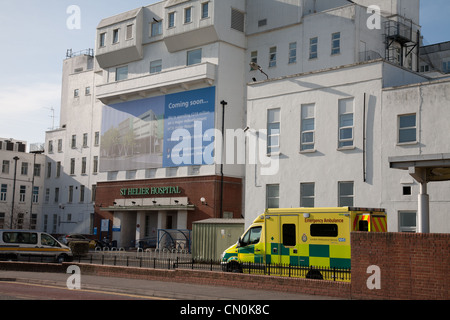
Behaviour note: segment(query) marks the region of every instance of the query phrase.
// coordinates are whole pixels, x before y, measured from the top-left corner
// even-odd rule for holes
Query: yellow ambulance
[[[251,263],[263,265],[275,265],[280,264],[293,266],[350,269],[351,265],[350,235],[352,231],[377,232],[387,232],[386,213],[384,209],[345,207],[341,208],[313,208],[281,209],[267,209],[265,213],[257,217],[253,223],[246,231],[236,244],[227,249],[222,255],[221,263],[226,271],[233,272],[242,272],[242,266],[246,263]]]

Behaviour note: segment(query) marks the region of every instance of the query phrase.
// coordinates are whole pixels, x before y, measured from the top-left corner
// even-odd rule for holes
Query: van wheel
[[[61,263],[66,262],[68,261],[68,257],[64,254],[62,254],[58,256],[56,260],[58,262],[56,263],[63,264]]]
[[[243,272],[242,268],[240,264],[236,262],[231,262],[227,264],[227,272],[237,273],[241,273]]]
[[[311,270],[307,273],[306,277],[307,279],[324,280],[322,274],[317,270]]]

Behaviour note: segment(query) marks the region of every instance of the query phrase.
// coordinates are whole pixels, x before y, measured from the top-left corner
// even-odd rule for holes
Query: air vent
[[[244,32],[245,16],[246,15],[242,12],[235,9],[232,9],[231,18],[231,28],[238,31],[243,32]]]

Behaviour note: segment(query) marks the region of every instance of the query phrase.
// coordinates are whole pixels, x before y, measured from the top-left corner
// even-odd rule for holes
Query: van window
[[[337,224],[311,224],[310,228],[310,232],[311,236],[318,237],[337,237],[338,235],[338,228]]]
[[[58,242],[52,237],[46,234],[41,234],[41,244],[45,246],[59,247],[60,246]]]
[[[37,233],[19,232],[4,232],[3,235],[3,240],[5,243],[16,244],[37,244]]]
[[[359,226],[359,231],[367,232],[369,231],[369,227],[368,222],[367,220],[360,220],[359,223],[358,228]]]
[[[250,229],[243,237],[241,241],[241,246],[246,246],[258,243],[260,240],[262,228],[260,225],[259,227],[255,227]]]
[[[295,224],[283,224],[283,244],[285,247],[290,246],[295,246],[296,244],[296,228]]]

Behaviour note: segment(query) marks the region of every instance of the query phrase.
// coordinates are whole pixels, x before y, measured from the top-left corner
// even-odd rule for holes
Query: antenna
[[[55,111],[53,107],[49,108],[45,107],[45,109],[47,109],[51,111],[51,115],[49,117],[53,118],[52,119],[52,127],[48,129],[53,130],[55,129],[55,124],[54,126],[55,120]]]

